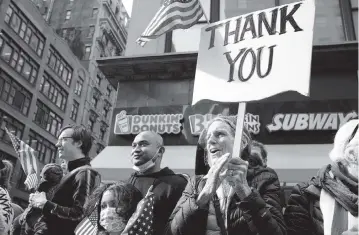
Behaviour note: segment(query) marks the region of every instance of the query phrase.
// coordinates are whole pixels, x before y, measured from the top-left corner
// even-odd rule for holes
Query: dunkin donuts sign
[[[126,111],[122,110],[121,112],[116,115],[114,130],[114,134],[118,135],[137,134],[143,131],[152,131],[156,132],[160,134],[168,133],[179,134],[181,131],[181,125],[180,121],[184,116],[181,114],[167,114],[145,115],[127,115]]]

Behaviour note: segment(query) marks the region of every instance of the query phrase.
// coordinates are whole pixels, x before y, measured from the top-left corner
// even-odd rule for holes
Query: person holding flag
[[[62,129],[56,145],[58,148],[59,157],[67,161],[69,173],[62,179],[52,198],[47,198],[45,192],[32,194],[29,197],[30,204],[34,207],[42,209],[42,215],[41,220],[45,220],[49,234],[54,235],[73,235],[76,227],[80,223],[84,216],[84,206],[85,202],[95,189],[100,184],[101,178],[98,172],[91,168],[90,163],[89,152],[92,146],[92,140],[91,133],[82,126],[67,126]],[[42,221],[37,222],[41,223]]]
[[[11,233],[13,220],[14,218],[14,211],[11,205],[11,199],[9,195],[10,183],[10,179],[12,175],[13,170],[13,166],[11,162],[7,160],[0,160],[0,234],[6,235],[10,235]]]
[[[215,117],[202,132],[199,139],[196,161],[196,176],[191,179],[171,215],[164,234],[169,235],[203,235],[207,234],[222,235],[281,235],[286,234],[286,226],[284,222],[280,200],[280,186],[277,174],[270,168],[251,168],[248,163],[252,139],[248,131],[244,126],[241,144],[241,156],[231,156],[233,149],[236,126],[236,117]]]
[[[118,183],[105,184],[97,188],[89,198],[85,206],[85,211],[86,217],[77,227],[75,231],[75,235],[120,235],[124,230],[130,218],[134,214],[137,205],[142,198],[141,193],[132,185],[122,181],[116,182]]]
[[[154,229],[152,235],[163,234],[166,223],[183,191],[187,183],[187,179],[185,175],[175,173],[167,167],[161,169],[161,164],[165,149],[162,137],[157,133],[150,131],[145,131],[138,134],[135,138],[132,144],[131,160],[135,171],[127,181],[132,184],[140,191],[144,198],[151,191],[153,195],[153,210],[151,207],[151,213],[153,213],[154,219],[150,229]],[[153,190],[150,191],[151,186]]]

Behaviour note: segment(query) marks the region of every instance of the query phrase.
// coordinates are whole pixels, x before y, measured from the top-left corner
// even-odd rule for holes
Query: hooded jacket
[[[203,176],[207,174],[209,167],[205,164],[206,152],[204,143],[202,138],[206,135],[204,130],[199,139],[199,143],[197,146],[195,171],[197,176],[192,177],[175,208],[171,215],[164,234],[169,235],[204,235],[208,234],[235,235],[279,235],[286,234],[286,227],[284,222],[280,200],[280,185],[277,175],[273,169],[260,167],[249,168],[247,174],[247,180],[252,189],[252,193],[242,201],[235,195],[231,198],[227,212],[227,221],[224,221],[223,216],[216,212],[213,214],[213,210],[210,210],[210,204],[214,205],[215,209],[218,204],[214,198],[203,208],[199,208],[196,201],[206,182]],[[246,130],[245,135],[243,139],[247,138],[247,144],[244,148],[244,154],[241,158],[248,159],[251,138]],[[236,126],[233,122],[231,126]],[[213,230],[210,228],[216,228],[217,230]],[[216,227],[219,227],[220,231]]]
[[[171,170],[167,167],[159,171],[154,173],[148,174],[144,174],[137,172],[133,173],[129,179],[128,182],[135,186],[142,194],[143,198],[145,196],[149,188],[154,185],[153,193],[155,194],[154,211],[153,210],[154,215],[153,228],[154,234],[162,234],[167,221],[182,194],[183,191],[187,184],[187,180],[185,176],[180,174],[176,174]]]

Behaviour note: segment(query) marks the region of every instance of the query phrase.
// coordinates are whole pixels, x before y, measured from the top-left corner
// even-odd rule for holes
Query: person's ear
[[[75,142],[75,146],[79,148],[82,146],[83,142],[80,140]]]
[[[165,146],[164,148],[163,146],[159,148],[158,153],[163,154],[164,154],[165,150]]]

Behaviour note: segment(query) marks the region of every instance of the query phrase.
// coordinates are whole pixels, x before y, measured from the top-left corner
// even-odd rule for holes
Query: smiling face
[[[208,156],[208,163],[210,167],[222,156],[226,153],[228,153],[232,154],[233,147],[234,141],[234,135],[233,131],[230,126],[226,123],[222,121],[214,121],[209,127],[207,132],[206,141],[207,141],[206,145]]]
[[[157,136],[150,132],[140,132],[135,138],[132,144],[132,153],[131,151],[132,162],[135,166],[139,166],[147,162],[153,158],[158,151],[161,144],[159,141]]]

